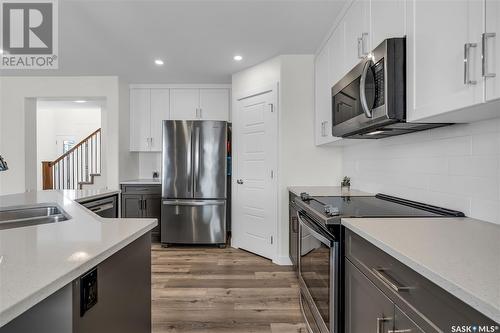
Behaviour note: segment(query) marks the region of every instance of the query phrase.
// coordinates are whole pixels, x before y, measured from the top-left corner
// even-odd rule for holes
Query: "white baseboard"
[[[279,256],[272,260],[272,262],[278,265],[287,266],[293,265],[289,257],[287,256]]]

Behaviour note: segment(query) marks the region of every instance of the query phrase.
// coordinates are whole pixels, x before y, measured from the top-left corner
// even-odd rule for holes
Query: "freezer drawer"
[[[226,240],[226,226],[225,222],[226,200],[167,200],[162,200],[161,225],[161,242],[165,244],[171,244],[175,243],[182,244],[223,244]]]

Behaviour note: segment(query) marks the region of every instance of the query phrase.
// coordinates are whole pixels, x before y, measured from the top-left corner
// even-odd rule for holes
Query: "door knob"
[[[242,179],[238,179],[237,182],[237,184],[243,184],[244,183]]]

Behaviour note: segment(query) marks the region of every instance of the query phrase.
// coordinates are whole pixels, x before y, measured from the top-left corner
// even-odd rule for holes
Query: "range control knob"
[[[306,192],[302,192],[301,194],[300,192],[300,196],[302,200],[303,201],[309,201],[311,200],[311,196],[307,193]]]
[[[325,214],[329,216],[338,216],[339,214],[339,208],[335,207],[331,205],[325,205],[324,210]]]

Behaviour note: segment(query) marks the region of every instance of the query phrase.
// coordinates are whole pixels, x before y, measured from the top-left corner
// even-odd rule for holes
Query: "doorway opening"
[[[101,141],[102,111],[105,100],[99,99],[85,99],[81,98],[75,99],[36,99],[36,143],[37,165],[37,189],[80,189],[87,185],[91,187],[95,184],[103,181],[98,179],[101,175]]]

